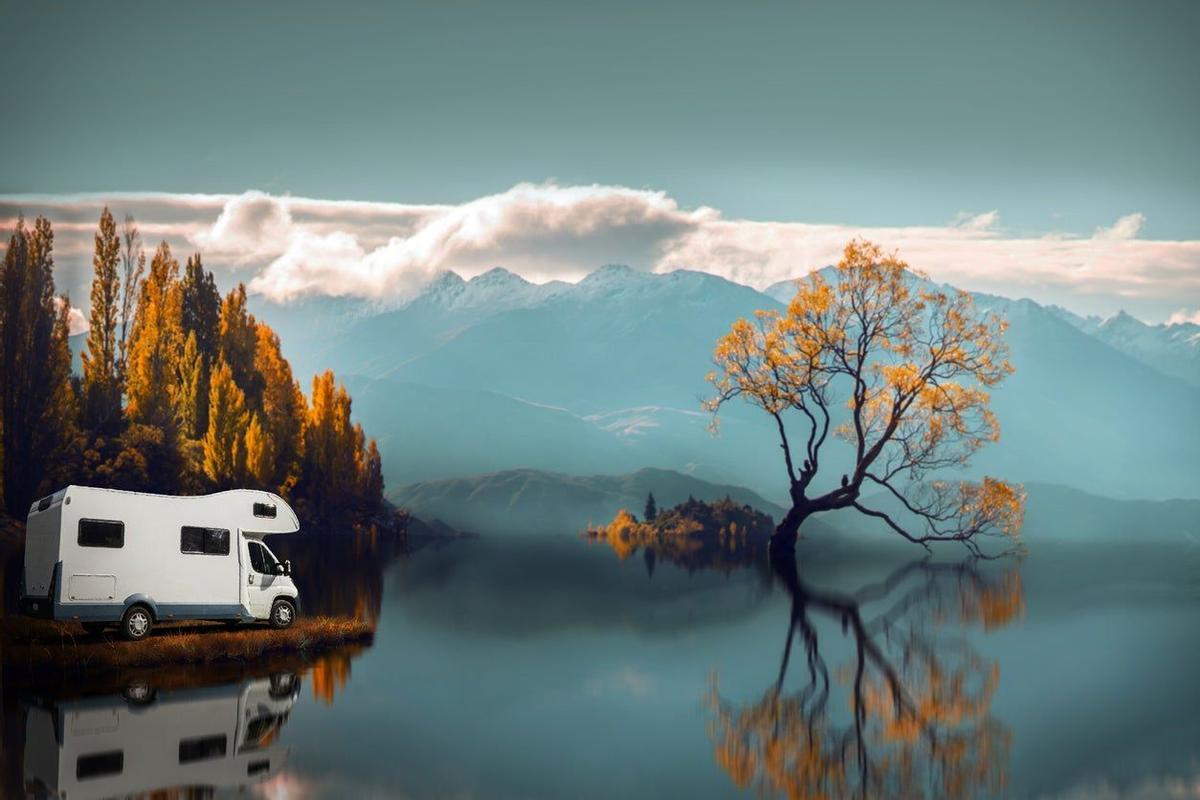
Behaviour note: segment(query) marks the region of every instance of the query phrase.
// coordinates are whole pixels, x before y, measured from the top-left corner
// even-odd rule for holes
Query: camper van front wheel
[[[296,609],[294,603],[289,599],[281,598],[276,600],[272,607],[270,622],[272,627],[278,629],[283,629],[291,626],[296,616]]]
[[[122,619],[121,626],[122,633],[126,639],[134,641],[143,639],[149,634],[153,625],[153,620],[149,609],[141,605],[135,605],[126,611]]]

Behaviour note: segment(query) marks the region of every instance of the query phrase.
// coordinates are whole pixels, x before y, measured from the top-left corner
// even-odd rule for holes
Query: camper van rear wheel
[[[141,640],[149,634],[153,625],[153,619],[149,609],[141,605],[135,605],[126,611],[121,622],[121,632],[126,639],[133,641]]]
[[[296,614],[296,609],[294,603],[289,599],[285,598],[281,598],[276,600],[272,607],[270,619],[270,623],[273,628],[282,629],[290,627],[294,621]]]

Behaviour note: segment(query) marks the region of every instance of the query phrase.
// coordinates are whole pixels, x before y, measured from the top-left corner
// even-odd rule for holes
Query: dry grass
[[[173,665],[205,665],[235,662],[249,663],[285,654],[311,656],[348,645],[370,644],[375,628],[367,622],[342,618],[316,617],[298,620],[287,630],[274,630],[264,626],[248,626],[234,630],[206,624],[181,624],[159,626],[145,641],[123,642],[113,630],[100,635],[87,635],[78,624],[14,618],[5,619],[0,627],[0,643],[6,668],[31,668],[59,667],[84,670],[128,668]]]

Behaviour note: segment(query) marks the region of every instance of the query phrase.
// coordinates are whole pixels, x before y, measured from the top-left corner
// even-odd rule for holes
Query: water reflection
[[[1000,676],[998,663],[977,653],[965,630],[976,625],[988,631],[1003,627],[1025,610],[1020,576],[1012,565],[1005,569],[972,561],[956,564],[914,562],[895,570],[883,580],[850,592],[829,591],[805,582],[792,560],[776,566],[775,574],[790,596],[790,611],[776,678],[759,699],[741,705],[723,696],[715,674],[706,700],[717,762],[739,788],[794,798],[829,797],[968,797],[993,794],[1003,789],[1011,733],[990,714]],[[824,636],[848,637],[853,655],[832,673],[823,653]],[[797,656],[802,660],[797,689],[788,678]]]
[[[23,785],[26,797],[98,798],[156,793],[188,795],[224,788],[243,787],[266,780],[284,768],[290,750],[277,740],[300,693],[300,677],[289,672],[262,678],[214,685],[160,690],[146,683],[134,683],[120,693],[47,701],[23,699],[24,725]]]

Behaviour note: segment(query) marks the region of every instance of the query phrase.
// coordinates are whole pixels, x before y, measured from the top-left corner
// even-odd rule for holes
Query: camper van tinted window
[[[263,503],[257,502],[253,504],[253,513],[255,517],[275,518],[277,515],[277,510],[275,505],[270,503]]]
[[[181,543],[180,548],[182,553],[198,553],[214,555],[228,555],[230,551],[230,540],[229,531],[225,529],[207,528],[195,526],[182,526],[181,531]]]
[[[183,764],[223,757],[227,755],[228,743],[227,736],[223,734],[181,740],[179,744],[179,763]]]
[[[266,570],[264,561],[263,550],[260,544],[256,542],[249,542],[248,547],[249,555],[252,568],[258,573],[265,574]]]
[[[76,767],[76,780],[83,780],[119,774],[123,771],[123,751],[118,750],[82,755],[78,757]]]
[[[116,521],[81,519],[78,524],[78,544],[83,547],[123,548],[124,532],[124,523]]]

